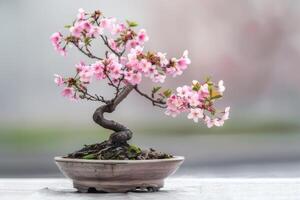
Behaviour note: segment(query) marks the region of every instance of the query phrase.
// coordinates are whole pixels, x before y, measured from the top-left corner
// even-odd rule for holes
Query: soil
[[[161,159],[172,158],[173,156],[169,154],[160,152],[152,148],[144,150],[134,145],[127,144],[119,145],[117,146],[108,141],[103,141],[105,142],[88,145],[86,145],[81,149],[72,153],[68,154],[65,158],[88,159],[101,160],[140,160]]]

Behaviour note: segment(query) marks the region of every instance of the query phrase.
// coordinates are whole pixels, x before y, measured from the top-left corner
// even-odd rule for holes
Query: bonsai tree
[[[104,114],[114,112],[119,104],[132,92],[137,92],[154,106],[165,109],[165,114],[174,117],[181,113],[187,113],[187,118],[193,120],[196,124],[200,121],[207,125],[207,127],[218,126],[222,126],[229,116],[229,107],[219,111],[214,106],[215,101],[223,97],[225,87],[222,80],[216,84],[209,78],[202,82],[193,80],[190,85],[185,85],[177,88],[174,92],[169,89],[163,89],[162,86],[154,86],[152,90],[148,93],[141,91],[139,86],[144,78],[148,78],[156,84],[163,84],[167,76],[176,77],[181,75],[191,63],[186,49],[180,58],[167,58],[165,53],[144,50],[144,45],[149,39],[145,29],[136,30],[137,23],[132,21],[126,21],[126,23],[122,23],[111,17],[105,17],[101,11],[97,10],[91,13],[87,13],[83,9],[79,9],[76,19],[70,25],[66,25],[68,32],[65,36],[60,32],[53,33],[51,37],[51,41],[54,47],[61,55],[66,56],[67,52],[67,47],[73,46],[90,59],[90,65],[82,61],[75,65],[75,75],[70,77],[65,77],[55,74],[55,83],[59,86],[63,87],[61,95],[72,101],[85,100],[99,102],[99,106],[95,111],[93,115],[93,120],[102,127],[113,131],[107,141],[86,146],[80,150],[68,155],[68,157],[75,158],[98,159],[140,159],[163,158],[170,157],[170,155],[157,152],[151,148],[150,151],[142,151],[137,147],[128,144],[128,140],[132,138],[133,133],[130,129],[118,122],[104,118]],[[112,89],[114,93],[113,98],[109,99],[101,94],[90,93],[89,84],[104,80]],[[106,48],[104,55],[100,56],[92,51],[92,45],[100,40]]]

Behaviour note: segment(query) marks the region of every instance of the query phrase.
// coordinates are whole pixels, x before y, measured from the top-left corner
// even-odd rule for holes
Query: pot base
[[[127,181],[123,182],[113,181],[73,181],[73,187],[77,189],[80,193],[101,192],[117,193],[122,192],[155,192],[157,191],[164,186],[164,181],[162,180],[149,180],[145,181]]]

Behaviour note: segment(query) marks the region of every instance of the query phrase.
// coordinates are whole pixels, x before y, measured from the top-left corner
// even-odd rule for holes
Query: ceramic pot
[[[184,157],[179,156],[175,156],[172,158],[164,159],[142,160],[95,160],[73,159],[59,157],[55,157],[55,162],[63,174],[67,177],[73,180],[73,186],[80,192],[118,192],[141,191],[157,191],[164,186],[164,179],[172,174],[177,170],[184,160]]]

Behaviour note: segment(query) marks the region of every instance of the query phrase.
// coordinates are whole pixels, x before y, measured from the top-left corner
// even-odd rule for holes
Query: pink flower
[[[64,97],[66,97],[70,99],[74,97],[74,89],[70,87],[65,87],[62,92],[61,95]]]
[[[186,110],[186,107],[184,102],[183,99],[173,94],[174,95],[172,95],[168,98],[166,102],[167,106],[167,109],[165,113],[167,115],[171,115],[169,116],[175,117],[182,112]]]
[[[167,58],[166,57],[166,53],[157,52],[159,53],[155,54],[160,58],[160,65],[163,67],[165,67],[169,62]]]
[[[156,73],[154,73],[150,75],[151,80],[155,83],[164,83],[164,82],[166,78],[166,76],[162,74]]]
[[[200,103],[198,95],[196,93],[192,92],[192,93],[188,99],[189,105],[192,107],[198,107],[196,106],[200,105]]]
[[[90,37],[96,37],[102,34],[103,34],[103,29],[100,27],[96,26],[92,26],[90,30],[87,35]]]
[[[211,118],[206,115],[204,119],[204,121],[206,124],[208,128],[210,128],[214,126],[214,123],[212,119],[211,121]]]
[[[213,124],[218,127],[225,125],[224,124],[224,120],[222,119],[217,118],[213,119]]]
[[[66,49],[62,47],[61,48],[61,43],[63,39],[63,37],[61,33],[60,32],[56,32],[52,34],[50,38],[52,44],[57,52],[59,52],[62,56],[66,56]]]
[[[64,79],[62,78],[63,77],[57,74],[54,74],[54,78],[55,76],[54,81],[57,86],[60,86],[64,84]]]
[[[109,72],[112,78],[114,79],[118,79],[120,78],[122,74],[122,70],[120,69],[122,69],[122,65],[116,62],[114,62],[110,64],[109,68]]]
[[[129,60],[125,57],[123,55],[120,59],[120,64],[125,65],[126,65],[126,64],[128,61]]]
[[[126,49],[129,50],[134,48],[140,45],[139,41],[135,40],[130,40],[128,41],[127,41],[126,45]]]
[[[229,119],[229,115],[230,107],[226,107],[224,112],[224,116],[223,114],[222,118],[224,121]]]
[[[80,81],[84,83],[85,84],[89,84],[94,73],[93,72],[92,68],[89,66],[82,66],[82,68],[78,75],[79,75],[80,79]]]
[[[226,121],[229,117],[229,113],[230,107],[226,107],[224,113],[223,111],[224,115],[222,117],[218,118],[212,119],[207,116],[206,115],[204,120],[208,127],[209,128],[213,127],[211,126],[215,126],[219,127],[224,125],[224,121]]]
[[[93,64],[92,63],[91,67],[94,74],[96,78],[97,79],[99,80],[107,78],[106,77],[106,76],[104,72],[104,66],[102,62],[97,62]]]
[[[198,91],[199,99],[201,100],[205,100],[205,97],[206,99],[209,95],[209,93],[208,84],[206,83],[200,86],[200,90]]]
[[[194,108],[196,109],[191,108],[193,109],[190,109],[190,112],[187,117],[189,118],[187,119],[193,119],[195,123],[197,123],[199,118],[203,118],[204,117],[203,112],[203,110],[199,108]]]
[[[189,58],[188,57],[188,52],[189,51],[185,50],[182,57],[177,61],[179,66],[181,70],[185,70],[187,67],[191,62]]]
[[[172,95],[168,98],[166,104],[167,102],[167,109],[173,111],[177,111],[181,112],[186,111],[187,107],[187,102],[182,98],[173,94],[174,95]]]
[[[53,47],[59,46],[60,41],[61,43],[62,38],[63,38],[61,33],[60,32],[56,32],[52,34],[50,38],[51,41],[53,46],[55,46]]]
[[[115,39],[110,39],[112,38],[108,39],[108,44],[114,51],[119,52],[120,52],[120,50],[117,46],[117,43],[113,40]]]
[[[102,18],[100,21],[100,27],[104,29],[106,29],[110,32],[114,31],[113,30],[113,25],[116,21],[116,19],[114,18]]]
[[[81,24],[75,23],[76,24],[69,29],[69,30],[72,36],[79,38],[80,38],[82,31],[82,27],[79,25]]]
[[[93,26],[89,21],[85,20],[83,21],[81,21],[79,25],[80,26],[82,30],[87,31],[85,32],[89,33]]]
[[[221,79],[218,83],[218,92],[222,95],[225,90],[226,89],[224,85],[224,81],[222,80]]]
[[[145,59],[142,59],[139,63],[139,69],[143,72],[146,77],[150,76],[150,75],[155,73],[156,71],[156,67],[149,62]]]
[[[145,29],[142,29],[138,32],[137,37],[139,42],[143,44],[145,42],[149,40],[149,38],[147,34]]]
[[[137,73],[133,73],[132,76],[131,81],[130,81],[132,85],[136,85],[140,83],[142,80],[142,74],[138,72]]]
[[[139,46],[135,46],[135,47],[130,49],[130,53],[128,55],[128,60],[136,59],[138,55],[142,54],[143,52],[143,47]]]
[[[77,20],[83,20],[85,16],[85,11],[81,8],[78,9]]]
[[[142,74],[139,72],[127,71],[129,72],[125,72],[125,80],[129,82],[130,84],[135,85],[139,84],[141,82],[142,78]]]
[[[77,73],[81,72],[84,68],[85,67],[85,63],[83,61],[79,61],[81,62],[75,65],[75,66]]]
[[[111,32],[112,36],[113,35],[117,34],[126,30],[126,25],[122,23],[118,24],[113,24]]]
[[[175,77],[182,74],[183,72],[180,68],[178,64],[178,60],[176,58],[172,58],[171,61],[171,62],[175,63],[175,65],[167,68],[166,69],[167,74],[172,75],[174,77]]]
[[[108,53],[108,58],[106,60],[108,63],[113,62],[118,62],[118,57],[113,53]]]
[[[139,61],[136,59],[131,59],[125,64],[127,65],[125,65],[128,70],[129,70],[142,71],[140,70],[141,68]]]
[[[188,93],[191,93],[191,88],[190,87],[185,85],[186,86],[180,87],[179,87],[176,89],[177,93],[178,96],[182,97],[186,97],[190,94]]]

